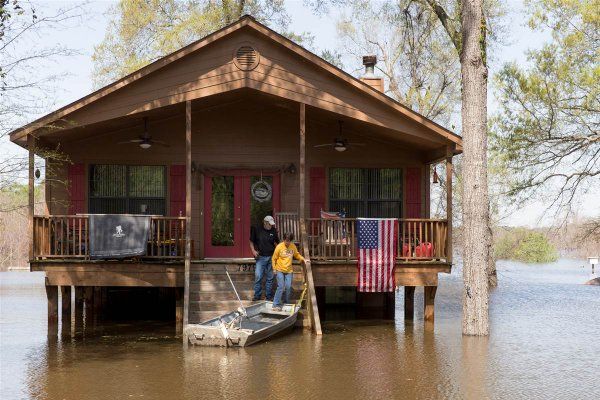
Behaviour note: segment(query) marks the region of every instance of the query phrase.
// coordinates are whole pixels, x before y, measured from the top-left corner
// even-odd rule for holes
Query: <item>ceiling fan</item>
[[[332,146],[335,150],[339,152],[343,152],[347,150],[349,146],[365,146],[365,143],[360,143],[348,142],[348,140],[343,138],[343,133],[342,135],[343,127],[343,121],[339,121],[339,137],[335,138],[332,143],[320,144],[314,146],[315,148],[326,147]]]
[[[138,139],[133,139],[126,141],[120,142],[117,144],[122,144],[137,143],[143,149],[148,149],[154,144],[160,145],[165,147],[169,147],[169,145],[163,141],[155,140],[150,136],[147,128],[148,122],[148,117],[143,117],[144,125],[144,131],[142,135],[140,135]]]

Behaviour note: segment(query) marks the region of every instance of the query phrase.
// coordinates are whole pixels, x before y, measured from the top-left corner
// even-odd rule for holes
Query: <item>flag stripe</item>
[[[395,281],[393,271],[396,256],[397,234],[396,221],[393,219],[358,219],[358,239],[359,244],[358,255],[358,289],[362,292],[387,292],[394,291],[395,287]]]

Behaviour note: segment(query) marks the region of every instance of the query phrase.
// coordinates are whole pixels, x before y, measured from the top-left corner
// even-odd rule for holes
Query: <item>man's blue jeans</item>
[[[273,281],[274,279],[272,265],[272,260],[270,256],[259,256],[256,261],[255,268],[254,295],[253,300],[260,300],[262,296],[262,281],[263,277],[266,277],[266,299],[270,301],[273,299]]]
[[[274,304],[272,304],[276,307],[282,307],[282,295],[285,290],[284,300],[286,304],[290,304],[291,290],[293,273],[284,273],[276,270],[277,284],[277,288],[275,293]]]

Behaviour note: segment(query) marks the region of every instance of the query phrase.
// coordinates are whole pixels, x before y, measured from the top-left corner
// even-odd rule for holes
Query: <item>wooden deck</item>
[[[40,261],[32,261],[30,265],[31,271],[44,271],[46,276],[46,287],[48,298],[48,320],[51,327],[58,323],[58,309],[62,302],[63,318],[70,318],[71,309],[79,315],[84,303],[89,311],[102,302],[106,287],[146,287],[177,288],[176,323],[181,326],[183,311],[184,266],[182,261],[139,262],[131,261],[65,260],[52,259]],[[225,268],[230,273],[244,302],[250,305],[253,294],[254,266],[254,259],[207,259],[192,261],[190,271],[189,323],[197,323],[238,307],[238,303],[226,277]],[[425,316],[427,320],[433,320],[435,291],[438,283],[438,273],[450,273],[451,265],[441,262],[399,262],[395,269],[396,285],[405,287],[405,316],[412,320],[415,288],[419,286],[425,287]],[[356,286],[357,275],[356,264],[341,260],[314,261],[311,268],[315,288],[347,286]],[[296,263],[293,286],[296,295],[300,292],[304,281],[302,267]],[[304,309],[299,318],[298,324],[306,327],[311,326],[309,320],[310,312]],[[70,305],[70,296],[72,286],[75,293],[75,306]]]
[[[89,257],[88,234],[89,221],[87,215],[63,216],[40,216],[34,218],[34,244],[30,270],[45,272],[48,301],[48,315],[50,326],[58,320],[59,297],[62,303],[63,315],[69,316],[71,286],[75,292],[75,313],[79,304],[87,304],[86,310],[94,310],[105,298],[106,289],[111,287],[174,288],[177,297],[175,314],[178,326],[185,322],[185,309],[187,304],[187,323],[197,323],[236,308],[238,304],[224,270],[230,273],[244,303],[250,303],[253,296],[254,268],[255,260],[251,258],[191,259],[189,266],[189,296],[185,300],[186,270],[184,259],[186,222],[185,218],[151,217],[151,232],[146,256],[123,260],[94,260]],[[323,220],[318,218],[299,221],[300,247],[308,262],[295,265],[294,290],[299,293],[305,281],[309,289],[306,307],[299,320],[301,324],[320,332],[317,292],[327,287],[357,287],[357,254],[356,219]],[[434,319],[434,302],[439,273],[449,273],[452,269],[446,220],[399,219],[398,224],[399,236],[395,271],[396,286],[405,286],[405,314],[409,320],[413,316],[415,287],[423,286],[425,291],[425,319]]]
[[[183,287],[183,261],[159,262],[113,261],[97,260],[52,260],[30,261],[30,271],[45,271],[47,285],[56,286],[126,286],[135,287]],[[395,270],[396,286],[437,286],[439,273],[451,273],[451,265],[444,262],[432,262],[422,261],[404,262],[398,261]],[[320,261],[312,261],[312,267],[315,286],[356,286],[357,272],[357,264],[340,260]],[[241,272],[253,277],[254,259],[206,259],[192,261],[192,272],[227,270],[231,272]]]

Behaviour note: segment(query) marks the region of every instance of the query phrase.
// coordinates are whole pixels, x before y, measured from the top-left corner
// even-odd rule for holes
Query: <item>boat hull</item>
[[[281,311],[274,311],[272,301],[262,301],[246,308],[247,317],[241,317],[239,312],[230,312],[198,324],[191,324],[186,327],[185,335],[190,344],[204,346],[239,347],[244,347],[254,344],[293,327],[297,319],[299,308],[293,304],[285,304]]]

